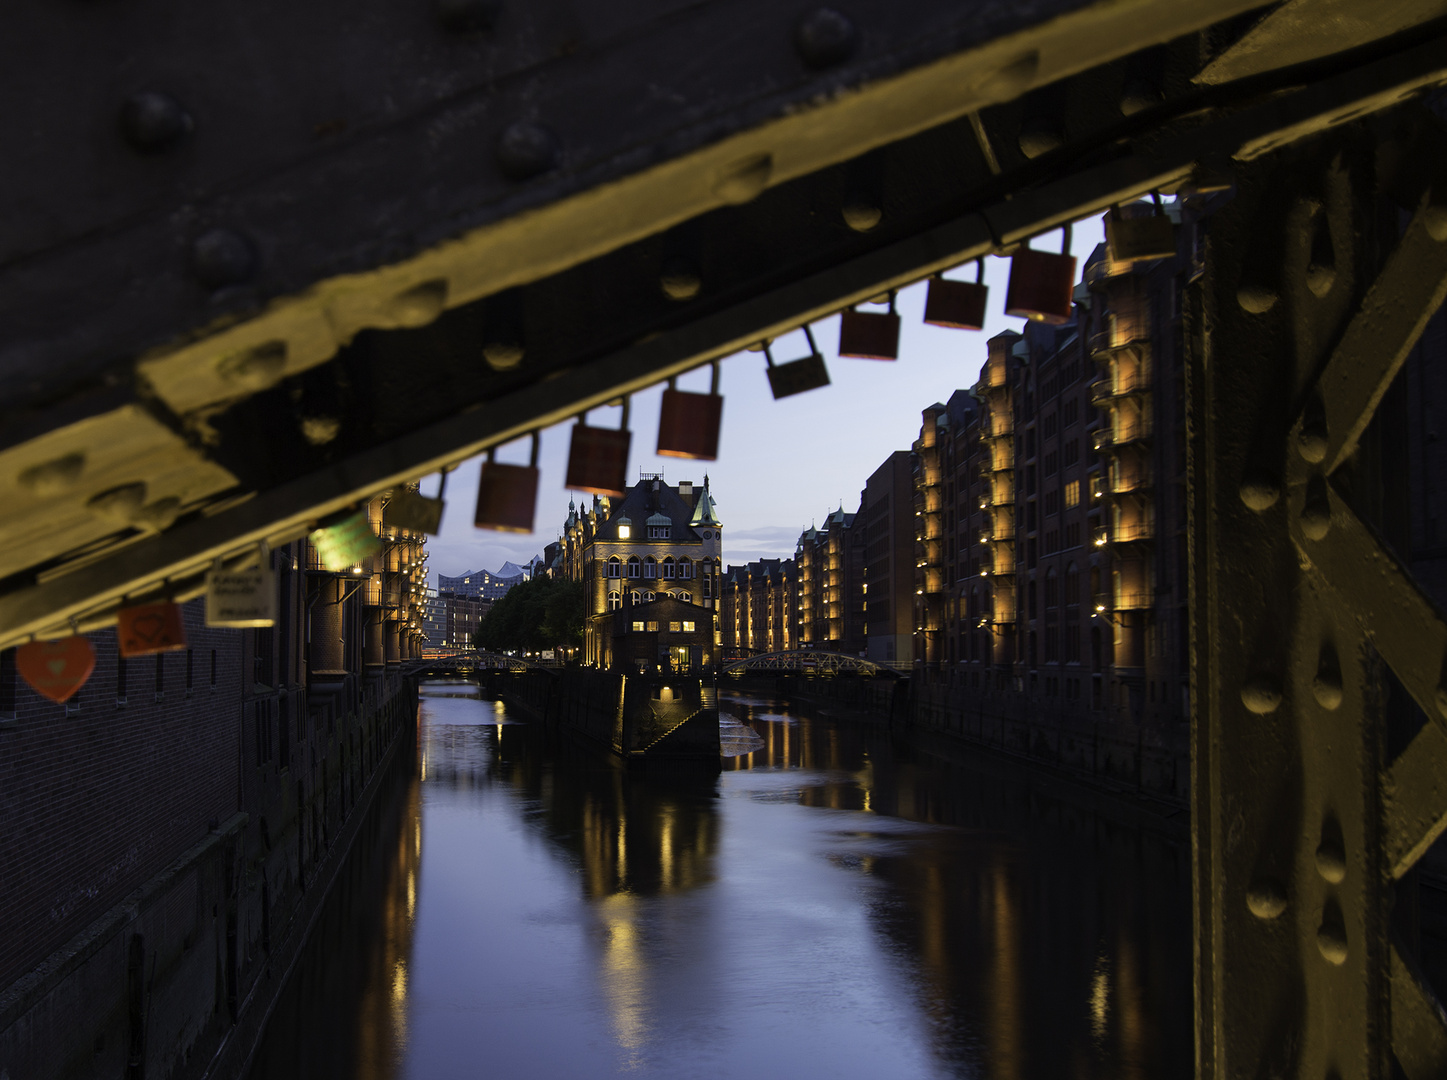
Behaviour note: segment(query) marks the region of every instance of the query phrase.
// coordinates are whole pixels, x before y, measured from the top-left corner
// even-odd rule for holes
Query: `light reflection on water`
[[[910,749],[882,728],[819,722],[768,699],[725,698],[724,707],[755,734],[753,751],[726,759],[721,776],[626,776],[609,760],[550,752],[534,725],[512,723],[498,703],[460,696],[453,686],[424,694],[418,776],[406,790],[396,844],[382,844],[369,874],[350,872],[331,903],[347,909],[298,972],[287,1005],[295,1020],[273,1028],[254,1076],[460,1077],[640,1075],[644,1076],[1101,1078],[1189,1075],[1192,1062],[1188,866],[1184,841],[1110,821],[1054,797],[1046,785],[1006,773],[996,761],[952,765]],[[297,1071],[302,1058],[330,1061],[331,1069]]]

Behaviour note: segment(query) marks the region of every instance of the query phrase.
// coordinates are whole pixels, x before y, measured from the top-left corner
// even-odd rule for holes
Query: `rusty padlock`
[[[841,313],[839,355],[845,357],[892,361],[897,359],[900,328],[900,319],[895,309],[895,294],[892,289],[888,294],[888,313],[860,311],[853,307]]]
[[[624,396],[621,429],[594,428],[587,425],[585,412],[573,427],[565,484],[568,489],[621,498],[627,493],[626,474],[632,432],[628,431],[629,399]]]
[[[1070,254],[1071,226],[1067,223],[1063,229],[1062,253],[1057,255],[1024,247],[1013,256],[1006,300],[1006,315],[1022,317],[1049,324],[1058,325],[1069,321],[1072,314],[1072,297],[1076,273],[1076,258]]]
[[[723,399],[719,394],[719,368],[716,360],[712,365],[711,389],[705,394],[677,390],[675,379],[670,379],[662,398],[656,454],[663,456],[713,461],[717,459]]]
[[[948,279],[937,274],[929,280],[924,317],[925,324],[958,329],[981,330],[984,326],[989,288],[983,283],[983,259],[976,259],[976,279],[973,283]]]
[[[539,437],[535,431],[532,435],[530,463],[525,466],[495,462],[495,449],[489,449],[487,459],[482,465],[474,521],[476,527],[505,532],[532,533],[534,526],[536,500],[540,474],[538,469]]]
[[[810,354],[800,359],[775,365],[768,344],[763,347],[768,367],[767,372],[773,396],[776,400],[829,385],[830,381],[826,365],[815,343],[807,323],[803,328],[810,348]]]
[[[1117,206],[1111,208],[1105,218],[1105,230],[1108,252],[1113,262],[1128,263],[1170,258],[1176,255],[1175,230],[1170,218],[1165,214],[1158,194],[1153,193],[1154,206],[1149,214],[1140,213],[1147,208],[1141,203],[1132,204],[1124,208]]]

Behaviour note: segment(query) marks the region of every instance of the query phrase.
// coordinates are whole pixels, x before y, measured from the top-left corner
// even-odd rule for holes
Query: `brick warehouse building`
[[[702,628],[699,644],[707,644],[708,665],[712,663],[719,636],[722,529],[706,476],[702,487],[685,480],[670,486],[661,474],[643,473],[635,486],[621,499],[595,497],[591,508],[580,513],[571,503],[564,530],[561,572],[571,580],[584,582],[588,607],[584,633],[584,664],[606,667],[612,654],[613,623],[608,614],[628,605],[640,605],[671,598],[700,608],[691,622]]]
[[[279,618],[272,628],[252,630],[206,628],[202,600],[183,604],[186,650],[122,660],[113,629],[90,634],[97,666],[82,689],[62,706],[38,696],[17,676],[13,652],[0,653],[0,814],[7,823],[0,859],[0,1062],[11,1075],[183,1075],[245,1044],[300,939],[307,920],[358,825],[353,809],[371,800],[382,764],[412,725],[411,695],[399,666],[421,651],[417,593],[423,571],[423,538],[386,523],[385,498],[368,505],[368,520],[384,542],[379,553],[340,573],[326,571],[304,539],[273,549],[265,556],[277,575]]]

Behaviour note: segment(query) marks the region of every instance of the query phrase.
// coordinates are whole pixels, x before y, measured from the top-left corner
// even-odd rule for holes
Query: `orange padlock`
[[[117,632],[120,655],[128,658],[184,649],[187,645],[181,609],[177,604],[165,601],[120,609],[117,614]]]
[[[671,378],[662,398],[657,448],[657,455],[711,461],[717,460],[723,398],[719,394],[719,368],[716,360],[712,365],[711,389],[707,395],[676,390],[676,380]]]
[[[1105,231],[1109,255],[1112,261],[1126,263],[1171,258],[1176,255],[1175,233],[1173,224],[1164,211],[1158,194],[1152,193],[1154,205],[1150,213],[1142,214],[1144,204],[1133,204],[1123,210],[1120,206],[1112,207],[1105,219]]]
[[[900,321],[895,309],[895,294],[892,289],[888,295],[888,313],[864,312],[851,308],[841,313],[839,356],[880,360],[895,360],[898,356]]]
[[[927,293],[924,318],[926,324],[958,329],[981,330],[984,326],[989,288],[983,283],[983,260],[979,258],[976,262],[976,279],[973,283],[948,279],[938,274],[930,279]]]
[[[1025,247],[1012,256],[1006,302],[1006,314],[1055,325],[1068,322],[1072,314],[1072,300],[1076,271],[1076,258],[1069,254],[1072,227],[1068,224],[1063,227],[1062,253],[1058,255]]]
[[[586,424],[586,412],[573,427],[565,484],[568,489],[621,498],[626,494],[627,461],[631,442],[631,433],[628,429],[629,399],[624,397],[621,428],[617,430],[591,427]]]
[[[814,342],[809,326],[806,324],[803,329],[811,351],[809,355],[800,359],[775,365],[767,343],[763,348],[768,368],[767,372],[773,396],[776,400],[829,385],[830,381],[826,365]]]
[[[530,464],[525,466],[497,463],[494,458],[495,450],[490,448],[481,469],[474,522],[476,527],[505,532],[530,533],[534,530],[536,499],[540,473],[537,466],[539,450],[539,435],[533,432]]]
[[[88,639],[78,634],[70,637],[54,641],[33,641],[19,647],[16,651],[15,659],[17,671],[34,690],[54,702],[63,703],[81,689],[93,672],[95,661],[94,649]]]

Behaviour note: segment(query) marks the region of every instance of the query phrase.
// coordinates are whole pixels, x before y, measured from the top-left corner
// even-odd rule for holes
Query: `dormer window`
[[[668,526],[648,526],[648,539],[669,539],[671,536],[671,528]]]
[[[632,534],[631,525],[631,520],[626,517],[621,517],[616,521],[617,529],[617,536],[619,540],[626,540],[630,539]]]

